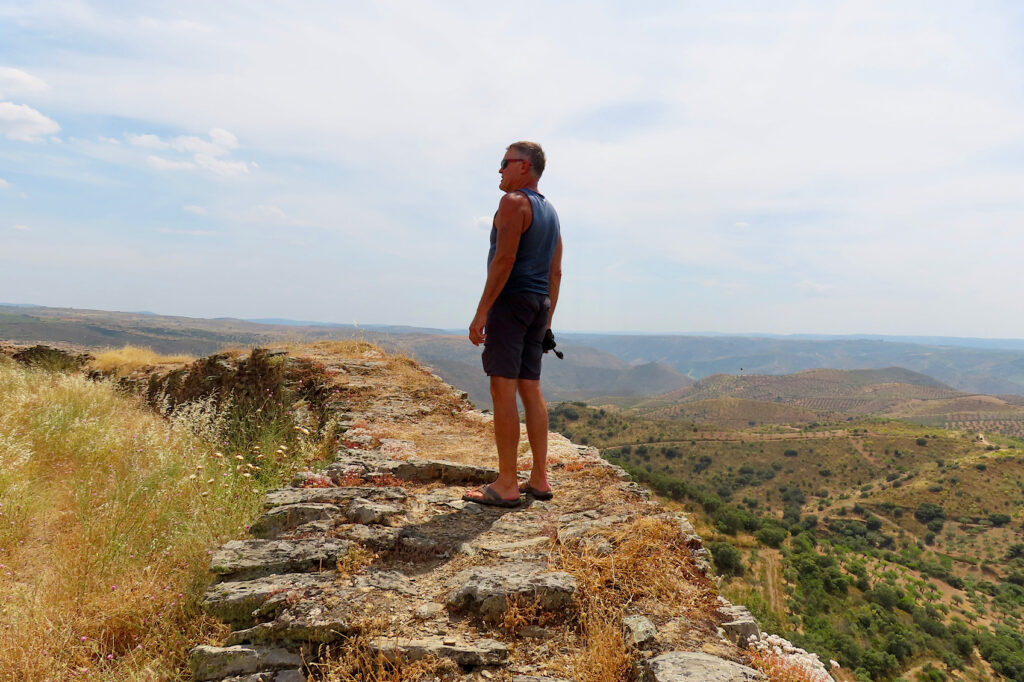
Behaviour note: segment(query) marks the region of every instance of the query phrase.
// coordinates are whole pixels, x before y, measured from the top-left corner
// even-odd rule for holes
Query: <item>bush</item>
[[[783,454],[787,457],[794,457],[798,456],[798,451],[794,449],[786,449]]]
[[[772,525],[773,526],[766,526],[757,532],[756,537],[759,543],[768,547],[777,548],[781,545],[790,533],[784,528]]]
[[[915,442],[916,442],[916,445],[921,446],[926,446],[928,441],[924,438],[917,438]]]
[[[730,576],[743,576],[744,570],[741,552],[730,544],[722,542],[711,543],[708,548],[712,555],[713,561],[716,569],[720,574]]]
[[[935,503],[925,502],[918,506],[914,513],[915,519],[920,523],[925,524],[934,519],[945,519],[945,513],[943,508]]]

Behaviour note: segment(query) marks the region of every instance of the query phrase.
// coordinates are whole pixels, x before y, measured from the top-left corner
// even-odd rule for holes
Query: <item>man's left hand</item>
[[[482,314],[478,313],[474,318],[469,327],[469,340],[476,346],[478,346],[485,341],[486,335],[484,330],[486,322],[486,313]]]

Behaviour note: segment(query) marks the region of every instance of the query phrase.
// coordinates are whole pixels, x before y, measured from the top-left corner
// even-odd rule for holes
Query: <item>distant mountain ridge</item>
[[[900,367],[923,374],[959,391],[1024,397],[1024,350],[967,347],[967,342],[938,346],[882,340],[852,339],[812,340],[790,337],[695,336],[561,333],[556,331],[560,349],[567,351],[566,360],[547,359],[544,373],[556,399],[651,395],[683,389],[694,381],[716,374],[788,375],[811,369],[867,370]],[[413,354],[435,367],[447,380],[469,391],[480,405],[490,403],[479,363],[479,351],[464,336],[434,329],[388,325],[335,325],[295,326],[294,321],[282,319],[269,320],[280,324],[265,324],[230,318],[206,319],[117,312],[22,306],[0,306],[0,339],[24,342],[60,342],[96,347],[130,344],[146,346],[163,353],[209,354],[227,345],[253,345],[288,339],[315,340],[359,337]]]

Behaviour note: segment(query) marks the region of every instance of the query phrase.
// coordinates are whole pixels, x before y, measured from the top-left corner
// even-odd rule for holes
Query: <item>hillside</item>
[[[445,380],[467,391],[476,405],[490,406],[489,385],[480,363],[481,349],[473,346],[466,337],[440,333],[429,333],[405,327],[374,327],[365,329],[347,325],[264,324],[234,319],[201,319],[148,314],[33,307],[0,307],[0,339],[18,343],[61,343],[82,348],[141,346],[163,353],[209,354],[226,347],[244,347],[294,341],[357,339],[375,343],[388,351],[410,354],[435,368]],[[549,355],[545,367],[546,390],[551,398],[564,400],[608,396],[648,395],[666,392],[689,385],[694,381],[668,366],[652,363],[632,366],[603,351],[583,346],[559,344],[566,354],[564,361]]]
[[[973,432],[939,431],[899,421],[875,419],[770,427],[645,418],[629,411],[592,408],[576,403],[551,406],[552,428],[602,448],[603,456],[624,466],[666,498],[680,500],[694,513],[722,571],[732,575],[723,592],[749,607],[797,643],[872,680],[889,680],[926,667],[961,680],[1024,679],[1020,625],[1024,604],[1024,440],[980,438]]]
[[[857,369],[900,367],[924,374],[961,391],[995,394],[1024,394],[1024,355],[1018,342],[1006,342],[1003,348],[992,347],[992,342],[980,343],[978,348],[959,345],[929,345],[903,341],[898,337],[891,340],[771,338],[728,336],[683,336],[574,334],[565,339],[608,352],[628,363],[662,362],[691,377],[701,378],[720,373],[731,374],[747,373],[777,375],[790,374],[816,368]]]

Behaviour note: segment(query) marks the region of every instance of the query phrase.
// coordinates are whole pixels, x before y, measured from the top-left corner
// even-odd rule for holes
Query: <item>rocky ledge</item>
[[[600,590],[631,592],[615,617],[621,620],[620,646],[630,662],[622,679],[650,681],[766,679],[748,666],[742,643],[760,631],[750,613],[719,598],[709,571],[708,554],[684,514],[661,508],[621,470],[604,463],[595,449],[577,446],[552,433],[551,462],[554,499],[544,502],[526,498],[518,508],[499,509],[461,500],[466,486],[490,482],[496,473],[487,460],[488,418],[463,401],[442,420],[421,390],[410,390],[387,375],[386,363],[369,361],[335,370],[336,382],[354,381],[370,398],[359,405],[339,404],[336,418],[350,430],[326,472],[299,475],[290,487],[268,493],[265,514],[251,526],[251,539],[231,541],[213,552],[210,569],[214,579],[202,603],[207,612],[231,626],[221,646],[195,646],[188,657],[194,679],[242,682],[292,682],[320,677],[341,659],[360,657],[377,665],[401,666],[433,660],[438,679],[552,682],[579,678],[572,665],[585,665],[589,643],[581,628],[588,606],[600,601]],[[632,585],[614,569],[636,534],[659,532],[658,546],[686,585]],[[477,462],[467,461],[466,448],[452,447],[453,458],[420,455],[425,442],[453,443],[473,436],[482,444]],[[684,590],[688,598],[674,602],[661,596],[666,589]],[[611,572],[589,573],[590,567],[609,564]],[[456,393],[431,377],[436,390]]]

